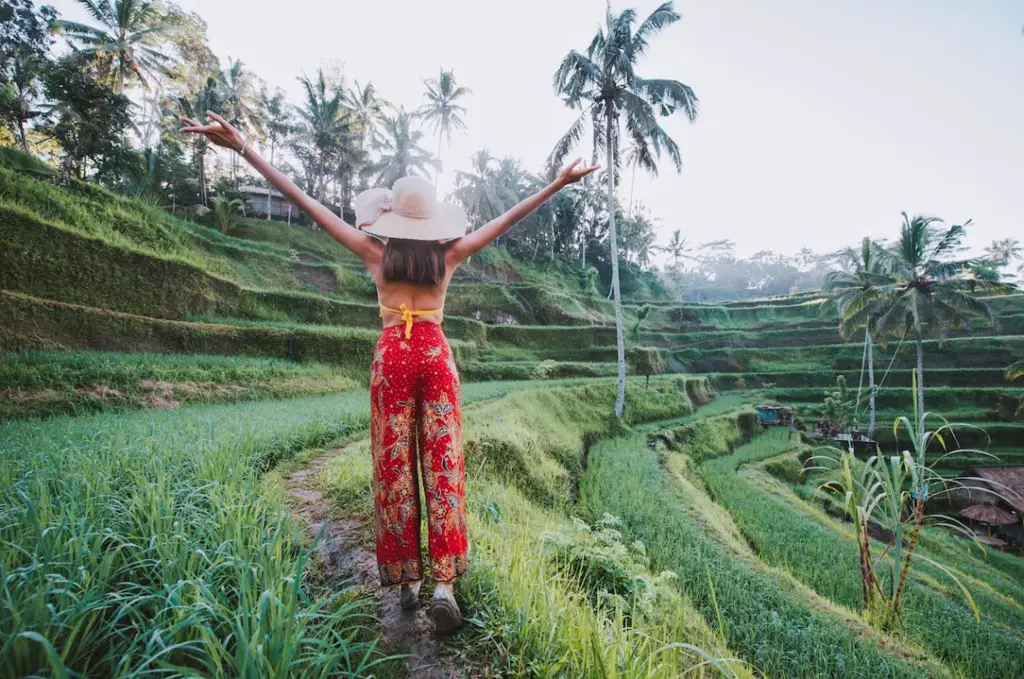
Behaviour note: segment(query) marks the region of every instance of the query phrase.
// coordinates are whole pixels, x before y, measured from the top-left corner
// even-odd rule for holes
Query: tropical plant
[[[213,208],[212,212],[214,221],[217,227],[223,234],[227,234],[231,229],[239,226],[242,222],[244,215],[244,204],[242,200],[236,198],[232,199],[221,197],[216,197],[213,202]]]
[[[1024,376],[1024,361],[1018,361],[1008,367],[1006,374],[1006,379],[1009,381],[1014,381]]]
[[[873,347],[873,336],[876,332],[875,322],[883,300],[878,288],[891,282],[882,267],[883,256],[879,254],[880,246],[869,238],[864,238],[859,251],[849,247],[842,255],[850,270],[831,271],[826,275],[823,288],[830,296],[830,300],[838,313],[840,321],[839,329],[844,339],[848,339],[857,329],[864,328],[864,357],[862,361],[861,384],[863,380],[864,367],[867,366],[869,410],[868,438],[873,438],[876,422],[876,390],[874,380]],[[860,405],[860,387],[858,387],[858,409]]]
[[[661,154],[666,152],[678,171],[681,167],[681,158],[677,144],[659,124],[658,117],[682,111],[691,122],[696,120],[698,101],[691,88],[675,80],[643,78],[636,73],[636,64],[649,47],[649,40],[666,27],[680,19],[671,2],[665,2],[638,25],[636,11],[629,9],[616,14],[608,6],[604,28],[599,30],[584,53],[573,50],[563,60],[554,77],[554,87],[570,108],[581,111],[580,115],[549,156],[549,165],[560,166],[568,153],[582,138],[586,125],[590,120],[595,153],[603,149],[607,158],[608,207],[613,296],[615,300],[618,356],[618,385],[613,414],[621,419],[625,398],[625,345],[623,332],[615,210],[615,183],[620,161],[618,139],[624,134],[634,145],[637,165],[655,175]]]
[[[441,160],[442,142],[446,141],[450,145],[453,131],[465,135],[467,128],[462,116],[466,115],[466,109],[457,102],[472,93],[469,88],[458,85],[453,70],[446,71],[442,69],[438,78],[425,80],[427,103],[417,110],[416,115],[421,116],[438,136],[437,171],[441,170]]]
[[[376,178],[376,185],[390,187],[397,180],[408,175],[426,176],[428,167],[438,168],[437,161],[430,153],[419,145],[424,136],[422,132],[412,127],[413,115],[401,108],[394,116],[384,117],[383,132],[377,147],[380,156],[378,161],[367,168],[367,172]]]
[[[939,218],[920,216],[910,217],[904,212],[900,239],[890,251],[881,250],[884,260],[883,264],[889,280],[877,287],[881,300],[876,325],[879,332],[904,336],[911,334],[915,340],[917,364],[917,396],[916,411],[922,419],[917,423],[918,429],[924,430],[924,372],[923,341],[926,334],[942,336],[948,329],[961,326],[974,317],[981,317],[991,322],[993,317],[991,307],[972,292],[1001,289],[1000,284],[965,276],[973,260],[953,258],[959,251],[968,221],[963,225],[954,225],[947,229],[937,226],[942,223]]]
[[[117,93],[123,93],[127,81],[136,80],[146,89],[157,71],[166,71],[169,61],[167,55],[160,51],[160,38],[166,29],[162,4],[145,0],[76,0],[100,26],[61,20],[55,21],[53,26],[84,54],[94,60],[100,71],[109,77]]]
[[[946,439],[955,440],[954,428],[966,426],[945,423],[935,431],[928,431],[916,423],[926,421],[929,415],[915,412],[913,421],[906,417],[897,418],[892,428],[896,437],[902,429],[909,437],[911,448],[890,456],[875,455],[863,463],[857,460],[852,450],[827,449],[829,453],[810,458],[824,464],[816,469],[831,472],[830,478],[821,486],[841,499],[845,512],[854,525],[858,548],[864,616],[873,624],[885,630],[902,629],[902,601],[914,555],[943,572],[958,587],[978,621],[981,614],[969,590],[951,570],[915,551],[922,527],[929,524],[943,526],[974,540],[972,531],[956,519],[947,516],[925,513],[926,502],[946,497],[952,489],[963,487],[968,478],[948,480],[926,464],[926,453],[935,440],[946,449]],[[872,555],[869,527],[874,522],[890,535],[882,552],[877,558]],[[938,459],[963,453],[986,454],[976,450],[953,450]]]

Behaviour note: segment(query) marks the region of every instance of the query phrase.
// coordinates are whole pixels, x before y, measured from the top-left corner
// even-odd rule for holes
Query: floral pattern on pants
[[[439,325],[427,322],[413,323],[411,339],[406,339],[404,326],[386,327],[376,347],[371,372],[371,435],[378,572],[383,587],[417,581],[423,577],[420,547],[420,520],[419,477],[422,481],[426,504],[430,564],[435,582],[451,582],[466,572],[468,545],[465,496],[465,466],[463,457],[459,378],[450,347]]]

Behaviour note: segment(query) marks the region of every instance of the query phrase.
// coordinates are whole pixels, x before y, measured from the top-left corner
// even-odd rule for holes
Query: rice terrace
[[[456,678],[868,677],[995,679],[1024,677],[1024,250],[1014,188],[1020,185],[1024,13],[1012,3],[811,3],[693,2],[435,3],[203,2],[197,0],[0,0],[0,679],[39,677]],[[406,370],[448,382],[396,402],[415,422],[382,408]],[[414,551],[394,571],[383,544]],[[411,481],[387,470],[411,454]],[[385,231],[414,224],[430,237]]]

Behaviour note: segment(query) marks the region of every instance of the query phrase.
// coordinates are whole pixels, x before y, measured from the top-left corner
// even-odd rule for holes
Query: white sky
[[[701,114],[693,126],[680,116],[665,124],[683,149],[684,171],[678,176],[666,158],[660,178],[637,177],[636,194],[658,219],[661,243],[678,227],[692,243],[731,237],[743,256],[765,248],[791,254],[805,245],[821,252],[857,242],[863,236],[894,237],[903,211],[935,215],[956,223],[974,217],[967,241],[978,248],[996,237],[1024,237],[1021,214],[1024,179],[1024,1],[1004,0],[676,0],[683,19],[656,38],[638,70],[642,76],[675,78],[693,87],[701,101]],[[347,79],[372,80],[383,96],[412,110],[422,102],[422,80],[450,67],[474,95],[467,101],[469,133],[443,152],[447,174],[467,166],[471,152],[486,147],[496,156],[515,155],[536,172],[573,117],[551,90],[552,74],[568,49],[584,49],[603,18],[605,0],[455,0],[371,2],[367,0],[175,0],[206,18],[211,46],[225,65],[230,55],[299,102],[298,74],[311,73],[326,60],[343,62]],[[67,18],[85,18],[73,0],[49,0]],[[658,2],[637,0],[630,5],[644,17]]]

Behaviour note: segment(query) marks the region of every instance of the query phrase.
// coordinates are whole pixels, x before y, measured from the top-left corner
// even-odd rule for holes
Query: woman
[[[598,169],[581,167],[578,160],[561,172],[554,182],[467,236],[467,217],[460,207],[437,202],[433,186],[418,177],[401,178],[392,189],[371,189],[355,198],[356,227],[348,224],[313,199],[255,153],[241,133],[219,116],[208,112],[212,123],[206,126],[185,116],[183,132],[202,134],[217,145],[236,151],[283,195],[366,264],[376,284],[384,327],[371,367],[371,436],[374,476],[377,563],[382,587],[400,585],[402,607],[415,608],[423,575],[420,553],[420,505],[416,465],[418,460],[427,505],[430,561],[435,587],[431,612],[438,632],[450,632],[463,624],[452,590],[453,582],[466,571],[468,546],[466,520],[459,377],[441,326],[446,289],[457,267],[539,207],[555,193]]]

